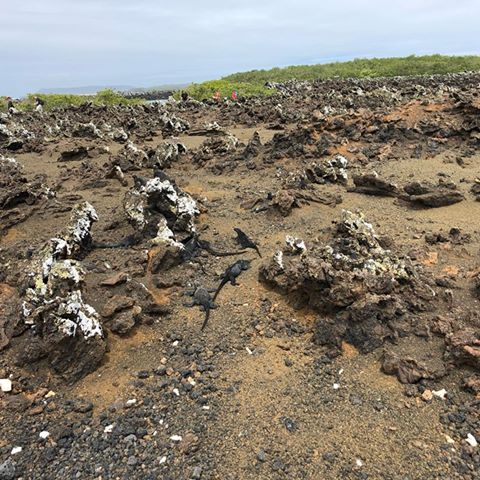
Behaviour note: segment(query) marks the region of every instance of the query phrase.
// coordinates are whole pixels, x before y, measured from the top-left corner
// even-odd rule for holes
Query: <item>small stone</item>
[[[178,435],[173,435],[170,437],[170,441],[171,440],[175,442],[179,442],[182,441],[182,436]]]
[[[277,471],[283,470],[285,469],[285,465],[283,461],[279,458],[276,458],[273,462],[272,466],[272,470]]]
[[[466,441],[469,445],[473,447],[477,447],[478,445],[478,443],[475,437],[470,433],[468,433],[467,436]]]
[[[130,456],[127,461],[127,465],[132,466],[136,466],[138,462],[137,458],[134,456]]]
[[[436,391],[432,391],[432,394],[437,397],[443,400],[444,400],[446,395],[447,395],[447,391],[444,389],[443,389]]]
[[[193,480],[200,480],[202,472],[202,467],[198,466],[194,467],[191,478]]]
[[[123,310],[133,307],[136,301],[133,298],[119,295],[115,295],[107,301],[102,310],[101,315],[106,318],[111,317],[116,313]]]
[[[324,462],[332,464],[335,463],[337,455],[333,452],[325,452],[322,457],[324,461]]]
[[[118,285],[127,281],[128,277],[127,273],[121,272],[109,277],[101,282],[100,285],[105,286],[114,286]]]
[[[11,451],[11,455],[15,455],[22,452],[22,447],[18,446],[14,447],[13,447]]]
[[[16,467],[15,462],[11,459],[7,459],[6,461],[1,464],[0,465],[0,479],[3,480],[12,480],[15,478],[16,474]]]
[[[433,398],[433,394],[431,390],[426,389],[422,394],[421,397],[425,402],[430,402]]]
[[[193,453],[198,450],[199,444],[199,440],[198,436],[194,435],[193,433],[189,432],[183,437],[181,441],[179,446],[180,450],[183,454],[188,455],[191,453]]]
[[[455,442],[450,436],[445,434],[445,437],[447,444],[454,444]]]
[[[287,417],[283,417],[282,421],[286,429],[290,432],[294,432],[296,431],[298,427],[295,421]]]
[[[266,460],[266,454],[264,450],[259,450],[259,452],[257,454],[257,460],[261,462],[265,462]]]
[[[40,431],[39,437],[40,439],[45,440],[50,436],[50,433],[47,431],[42,431],[41,433]]]
[[[0,387],[1,391],[7,393],[12,391],[12,383],[10,379],[0,379]]]

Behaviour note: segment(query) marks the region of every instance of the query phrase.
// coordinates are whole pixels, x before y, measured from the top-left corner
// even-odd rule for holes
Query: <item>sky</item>
[[[170,0],[0,0],[0,94],[19,96],[45,88],[111,85],[153,86],[169,83],[185,83],[216,78],[239,71],[280,66],[320,63],[357,58],[439,53],[448,54],[480,54],[480,39],[478,23],[480,16],[480,0],[404,0],[393,2],[386,0]]]

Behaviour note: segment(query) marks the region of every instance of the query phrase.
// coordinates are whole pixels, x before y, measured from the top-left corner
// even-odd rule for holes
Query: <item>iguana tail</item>
[[[206,310],[205,318],[201,328],[201,331],[203,331],[207,324],[209,319],[210,313],[210,307],[207,307]]]

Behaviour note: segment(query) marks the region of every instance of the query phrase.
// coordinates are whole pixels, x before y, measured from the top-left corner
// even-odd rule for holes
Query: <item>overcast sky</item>
[[[44,88],[95,85],[122,85],[145,86],[206,80],[239,71],[297,64],[307,64],[374,56],[400,56],[416,53],[473,54],[480,53],[480,37],[479,30],[480,0],[403,0],[396,2],[382,0],[170,0],[0,0],[0,94],[21,95]]]

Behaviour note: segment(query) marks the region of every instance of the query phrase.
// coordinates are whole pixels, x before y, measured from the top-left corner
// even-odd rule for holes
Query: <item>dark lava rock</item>
[[[400,258],[382,247],[371,225],[360,215],[344,211],[342,221],[338,223],[336,235],[330,245],[313,245],[301,254],[293,252],[288,247],[276,253],[271,260],[260,268],[260,279],[290,295],[298,306],[307,305],[321,314],[315,328],[314,341],[319,344],[339,347],[344,340],[352,344],[363,352],[368,352],[382,345],[386,339],[393,339],[400,333],[408,333],[410,327],[407,320],[413,320],[413,314],[431,309],[435,294],[424,278],[414,268],[408,260]]]
[[[480,333],[478,330],[471,328],[466,328],[450,334],[446,336],[447,355],[453,362],[459,365],[466,364],[480,370]]]
[[[405,186],[404,189],[408,196],[404,198],[411,203],[431,208],[436,208],[451,205],[463,201],[465,198],[461,192],[457,190],[455,185],[450,183],[448,184],[440,183],[436,186],[426,182],[414,182]]]
[[[430,378],[431,374],[426,368],[413,359],[408,357],[401,358],[391,352],[384,352],[382,359],[382,368],[383,372],[389,375],[396,375],[398,379],[401,383],[408,384],[416,383],[423,379]]]
[[[102,316],[107,318],[111,317],[116,313],[129,308],[133,307],[135,303],[134,299],[130,297],[119,295],[115,295],[107,301],[102,310],[101,313]]]
[[[360,175],[354,175],[353,179],[355,187],[348,190],[352,192],[376,196],[389,196],[394,197],[399,195],[399,190],[397,185],[388,182],[380,178],[377,173],[373,173]]]
[[[74,161],[82,160],[88,156],[88,150],[85,146],[81,146],[70,150],[63,151],[60,156],[58,160],[59,162]]]

